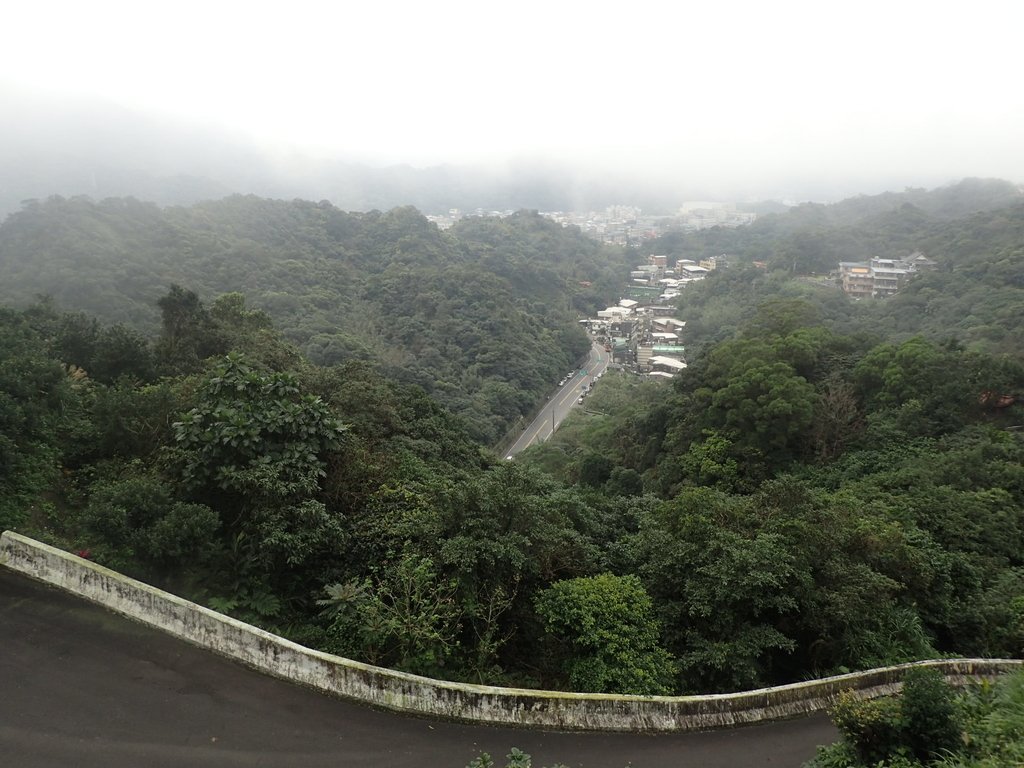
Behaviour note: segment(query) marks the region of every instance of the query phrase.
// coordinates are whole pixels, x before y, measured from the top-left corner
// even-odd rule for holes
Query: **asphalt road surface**
[[[506,457],[514,456],[531,445],[548,439],[566,417],[577,402],[584,387],[592,383],[596,376],[604,372],[610,361],[610,353],[606,352],[603,346],[595,342],[592,346],[588,359],[582,369],[577,369],[574,376],[553,395],[511,448],[506,453]]]
[[[379,711],[269,677],[0,567],[0,765],[15,768],[128,768],[337,767],[341,766],[461,768],[483,750],[502,758],[513,745],[531,754],[537,767],[559,762],[589,768],[789,766],[795,768],[814,755],[815,745],[834,741],[838,734],[824,716],[712,732],[666,735],[566,733],[479,726],[429,720]]]

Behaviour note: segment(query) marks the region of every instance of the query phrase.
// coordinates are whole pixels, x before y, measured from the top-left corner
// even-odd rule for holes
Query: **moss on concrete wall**
[[[898,692],[905,670],[918,665],[938,668],[953,684],[1000,675],[1024,663],[1016,660],[955,659],[920,662],[746,692],[695,696],[669,697],[588,694],[505,688],[440,681],[378,667],[311,650],[68,553],[9,531],[0,535],[0,565],[61,588],[141,622],[275,676],[377,707],[435,717],[500,725],[577,730],[626,731],[680,731],[706,729],[794,717],[828,708],[842,690],[855,690],[866,698]]]

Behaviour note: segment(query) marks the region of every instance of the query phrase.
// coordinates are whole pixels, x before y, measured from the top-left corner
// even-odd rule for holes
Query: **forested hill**
[[[726,253],[732,267],[686,289],[679,301],[691,349],[728,338],[753,317],[759,303],[774,298],[803,298],[812,302],[833,330],[866,332],[878,339],[922,335],[937,340],[953,339],[981,352],[1024,354],[1024,236],[1024,202],[1014,186],[999,182],[965,182],[943,190],[857,199],[826,207],[813,206],[759,220],[750,227],[734,230],[719,228],[691,233],[673,232],[651,246],[671,258],[697,258]],[[901,258],[920,251],[937,263],[934,269],[922,272],[892,298],[851,302],[826,276],[837,269],[840,261],[865,261],[871,258]],[[753,261],[764,263],[766,269],[754,269]]]
[[[626,264],[620,251],[608,251],[581,234],[524,211],[507,219],[473,219],[444,234],[412,208],[352,214],[327,204],[236,196],[188,207],[163,208],[131,199],[54,198],[29,203],[0,226],[0,303],[23,307],[39,295],[50,295],[60,309],[81,311],[155,335],[160,323],[159,299],[176,283],[207,301],[227,292],[242,292],[252,307],[266,311],[283,334],[313,362],[327,365],[353,358],[379,361],[387,374],[421,386],[452,410],[467,417],[478,439],[493,443],[587,347],[586,339],[574,324],[575,311],[590,311],[618,294]]]
[[[741,261],[759,260],[767,262],[769,267],[799,273],[827,273],[840,261],[905,255],[928,244],[917,242],[941,231],[953,222],[984,212],[995,212],[1024,204],[1024,191],[1008,181],[984,179],[966,179],[952,185],[932,190],[917,190],[851,198],[829,205],[810,203],[797,206],[785,212],[765,215],[749,226],[735,229],[713,228],[694,233],[672,232],[652,244],[655,252],[696,259],[725,253],[738,256]]]
[[[1024,652],[1024,326],[1024,210],[1015,205],[943,220],[902,205],[860,229],[882,248],[922,247],[939,265],[890,299],[851,301],[831,281],[787,269],[726,268],[681,291],[690,365],[670,384],[612,372],[549,440],[506,461],[480,449],[584,340],[574,331],[573,308],[587,309],[627,273],[619,255],[531,214],[468,222],[442,234],[411,209],[351,216],[326,205],[231,198],[194,208],[164,210],[132,201],[54,200],[29,206],[0,229],[2,290],[20,300],[47,289],[68,304],[152,326],[156,340],[39,302],[23,310],[0,308],[0,522],[321,649],[412,672],[484,683],[646,694],[736,690],[945,654],[1019,656]],[[339,366],[308,363],[233,288],[242,290],[312,354]],[[423,381],[435,398],[397,378]],[[437,400],[472,418],[457,420]]]

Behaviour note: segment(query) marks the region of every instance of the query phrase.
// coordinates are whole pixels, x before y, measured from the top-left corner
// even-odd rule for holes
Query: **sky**
[[[0,82],[51,99],[95,99],[183,124],[214,127],[276,151],[388,164],[499,163],[526,157],[663,178],[679,176],[738,192],[833,180],[872,191],[943,183],[967,176],[994,176],[1024,183],[1024,62],[1019,39],[1024,8],[1019,2],[917,0],[708,2],[633,0],[618,3],[566,0],[372,2],[291,0],[287,3],[182,0],[172,3],[52,0],[46,3],[11,3],[1,11]]]

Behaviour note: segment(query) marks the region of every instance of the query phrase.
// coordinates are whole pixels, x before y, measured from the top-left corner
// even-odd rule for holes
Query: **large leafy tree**
[[[320,398],[301,392],[294,374],[263,372],[239,354],[231,353],[200,381],[196,405],[173,425],[181,482],[195,494],[219,510],[230,534],[251,535],[266,566],[282,565],[297,566],[324,551],[336,551],[344,537],[339,519],[329,513],[319,494],[328,454],[339,449],[347,430]]]
[[[178,285],[173,285],[167,294],[158,301],[162,316],[162,330],[157,349],[158,357],[165,369],[170,372],[191,371],[196,370],[200,362],[210,356],[227,351],[224,340],[217,332],[216,326],[197,294]]]
[[[643,694],[667,694],[673,691],[675,669],[670,655],[660,644],[660,628],[655,617],[652,601],[637,576],[621,576],[605,573],[597,576],[563,580],[540,592],[536,600],[537,610],[544,622],[546,631],[563,649],[563,662],[571,691]]]
[[[793,639],[780,629],[784,619],[798,611],[796,591],[804,576],[782,535],[748,524],[745,499],[704,488],[687,489],[642,519],[640,529],[628,544],[637,569],[657,606],[667,648],[679,660],[681,689],[685,691],[737,689],[754,686],[771,676],[772,660],[795,649]]]

